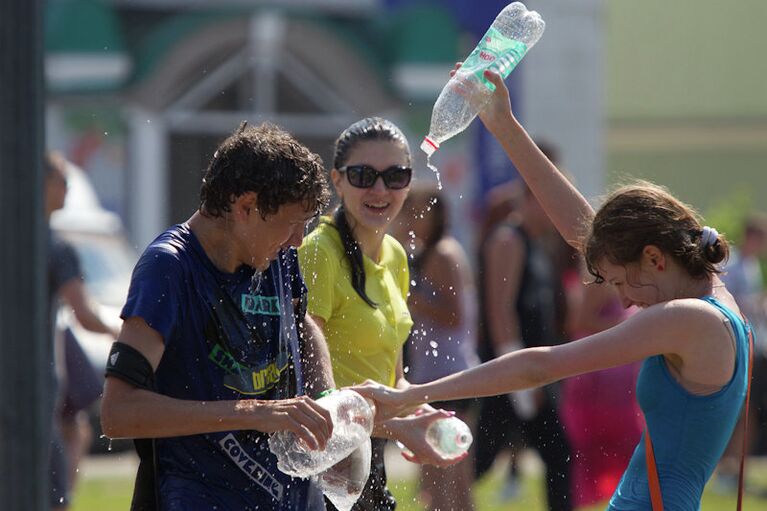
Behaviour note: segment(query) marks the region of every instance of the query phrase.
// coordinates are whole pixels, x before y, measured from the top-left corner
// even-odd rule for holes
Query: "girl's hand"
[[[405,459],[413,463],[434,465],[440,467],[445,467],[453,465],[468,457],[468,452],[452,458],[443,458],[426,440],[426,430],[436,420],[453,416],[454,412],[442,410],[436,410],[429,406],[416,409],[416,413],[405,417],[396,419],[397,438],[408,450],[403,450],[402,455]]]
[[[509,92],[502,77],[494,71],[488,69],[484,71],[484,77],[495,85],[496,89],[487,105],[479,113],[480,118],[490,132],[496,135],[502,127],[507,126],[512,122],[517,122],[513,115],[510,103]],[[462,62],[457,62],[449,74],[451,78],[455,75],[462,65]]]
[[[376,404],[376,415],[375,419],[376,423],[380,423],[395,417],[402,415],[411,411],[420,403],[410,401],[407,394],[406,389],[398,389],[386,386],[368,379],[365,383],[349,388],[365,397],[374,400]]]
[[[484,77],[495,85],[496,89],[492,95],[490,100],[483,110],[479,114],[480,119],[491,133],[497,135],[502,127],[507,127],[512,123],[517,123],[513,115],[510,102],[509,92],[502,77],[494,71],[488,70],[484,70]]]

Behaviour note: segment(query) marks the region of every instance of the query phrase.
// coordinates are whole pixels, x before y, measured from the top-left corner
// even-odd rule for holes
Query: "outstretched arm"
[[[512,113],[508,91],[501,76],[487,70],[484,75],[497,87],[490,102],[480,116],[484,124],[500,143],[509,157],[564,239],[571,245],[578,248],[584,237],[594,215],[593,209],[583,196],[539,149]]]
[[[137,387],[117,377],[108,376],[105,383],[101,414],[102,427],[105,434],[113,438],[156,438],[235,430],[255,430],[265,432],[289,430],[313,448],[324,448],[332,430],[332,419],[327,411],[306,396],[282,400],[262,400],[250,399],[219,401],[194,401],[177,399]],[[157,369],[164,352],[164,345],[160,334],[139,317],[130,317],[124,323],[118,340],[138,351],[147,359],[153,371]]]
[[[422,402],[451,400],[496,395],[548,384],[563,378],[642,360],[650,356],[661,354],[686,361],[693,360],[704,344],[712,349],[721,344],[721,337],[726,337],[721,325],[721,318],[706,308],[701,300],[689,300],[680,305],[677,301],[654,305],[613,328],[563,345],[518,350],[475,367],[422,385],[412,385],[405,389],[394,389],[370,382],[353,389],[378,402],[377,420],[382,421]],[[724,382],[728,374],[725,369]]]

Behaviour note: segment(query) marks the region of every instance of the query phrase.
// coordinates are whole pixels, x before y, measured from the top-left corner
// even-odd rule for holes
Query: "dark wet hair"
[[[200,210],[214,217],[219,217],[230,211],[233,200],[245,193],[254,191],[257,195],[257,207],[262,218],[275,214],[280,207],[288,204],[301,203],[307,211],[321,212],[329,204],[330,192],[326,175],[321,158],[307,149],[288,133],[276,126],[267,123],[254,127],[243,122],[236,131],[220,144],[209,164],[204,176],[200,192]]]
[[[714,243],[704,246],[702,242],[702,226],[694,209],[675,198],[663,187],[647,182],[638,183],[620,188],[612,193],[595,215],[590,232],[584,243],[584,253],[588,270],[598,282],[604,282],[604,277],[599,273],[597,265],[604,260],[617,265],[626,265],[640,260],[644,247],[654,245],[678,262],[694,278],[702,278],[721,272],[717,266],[729,256],[728,241],[720,234]]]
[[[439,241],[447,235],[449,223],[449,210],[443,194],[434,183],[418,183],[411,189],[403,207],[410,209],[414,215],[429,215],[430,229],[423,239],[424,245],[419,254],[412,259],[411,265],[415,272],[420,272],[426,260],[434,249]],[[424,210],[417,210],[420,204],[427,204]]]
[[[338,169],[346,165],[348,161],[348,156],[352,149],[362,142],[375,141],[388,141],[400,144],[405,150],[409,165],[411,160],[411,155],[408,142],[402,131],[390,121],[379,117],[369,117],[356,122],[341,133],[334,145],[334,168]],[[334,220],[333,224],[338,231],[340,235],[347,261],[350,263],[352,286],[360,297],[371,307],[376,308],[377,304],[367,296],[365,289],[366,275],[365,275],[362,252],[354,236],[345,214],[343,204],[341,204],[333,215]]]

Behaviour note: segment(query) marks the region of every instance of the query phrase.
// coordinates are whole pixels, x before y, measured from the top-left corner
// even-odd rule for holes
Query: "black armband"
[[[113,343],[107,360],[106,371],[106,376],[111,376],[122,380],[136,387],[148,390],[152,390],[154,386],[154,371],[150,363],[144,355],[132,347],[124,343],[118,341]]]

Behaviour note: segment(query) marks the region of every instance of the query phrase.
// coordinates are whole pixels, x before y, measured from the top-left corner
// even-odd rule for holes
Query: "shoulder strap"
[[[746,396],[744,404],[744,409],[743,426],[744,430],[742,451],[740,463],[737,506],[738,511],[742,511],[742,503],[745,474],[745,460],[747,452],[748,425],[749,415],[750,392],[752,375],[753,361],[753,331],[746,317],[742,315],[743,322],[748,335],[749,348],[749,353],[747,369],[747,383]],[[663,511],[663,502],[658,473],[651,439],[649,433],[649,429],[645,428],[645,455],[652,507],[652,511]]]
[[[646,426],[645,433],[645,454],[648,478],[652,507],[652,511],[663,511],[663,502],[659,479],[652,442],[649,434],[649,430]]]
[[[746,397],[744,407],[743,427],[744,429],[742,451],[740,463],[738,489],[737,510],[741,511],[744,486],[745,472],[745,460],[748,448],[748,433],[749,411],[751,383],[753,364],[753,330],[746,317],[742,315],[743,321],[748,334],[749,346],[749,354],[747,372],[747,382]]]

